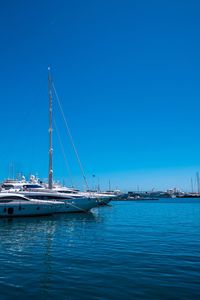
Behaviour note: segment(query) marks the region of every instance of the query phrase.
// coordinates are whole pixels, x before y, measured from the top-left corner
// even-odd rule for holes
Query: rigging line
[[[56,91],[54,83],[52,81],[52,86],[55,93],[56,97],[61,113],[67,130],[70,140],[71,143],[77,159],[81,172],[87,188],[89,191],[89,186],[87,181],[83,167],[80,159],[76,148],[70,131],[66,118],[61,105],[60,100],[58,96],[57,91]]]
[[[65,163],[69,176],[72,188],[73,187],[74,187],[72,176],[71,168],[70,167],[69,163],[65,154],[63,143],[62,143],[60,135],[58,129],[55,119],[53,119],[54,124],[55,126],[56,132],[60,145],[61,149],[64,159]]]

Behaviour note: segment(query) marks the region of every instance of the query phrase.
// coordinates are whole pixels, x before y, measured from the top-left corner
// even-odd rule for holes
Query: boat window
[[[51,201],[50,200],[52,201],[57,200],[62,201],[67,200],[72,198],[68,197],[58,197],[54,195],[28,195],[29,198],[40,200],[47,200]]]
[[[1,200],[0,202],[4,203],[8,203],[13,201],[14,200],[4,199],[6,200]]]
[[[0,202],[10,202],[15,200],[20,201],[18,200],[25,201],[30,201],[27,199],[19,196],[15,196],[7,195],[9,196],[1,197],[0,198]]]
[[[76,194],[78,192],[73,191],[69,191],[65,190],[67,191],[63,190],[57,190],[57,192],[62,193],[72,194]]]
[[[5,186],[3,183],[2,187],[3,189],[8,190],[14,188],[14,185],[10,185],[6,184]]]
[[[35,184],[36,185],[32,184],[29,184],[22,186],[27,189],[40,188],[42,188],[42,186]]]
[[[13,214],[14,210],[14,208],[13,207],[9,207],[8,210],[8,214],[11,215]]]

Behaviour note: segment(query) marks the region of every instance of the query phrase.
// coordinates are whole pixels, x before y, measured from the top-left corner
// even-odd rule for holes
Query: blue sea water
[[[110,206],[101,207],[88,214],[65,214],[45,217],[6,219],[0,219],[0,300],[27,299],[31,300],[56,299],[106,299],[185,300],[200,299],[200,199],[162,199],[158,201],[121,201],[111,202]]]

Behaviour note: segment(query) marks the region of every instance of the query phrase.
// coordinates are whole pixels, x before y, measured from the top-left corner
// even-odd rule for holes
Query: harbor
[[[199,283],[199,242],[200,188],[199,173],[196,174],[196,182],[191,180],[192,192],[183,192],[177,188],[169,189],[165,191],[153,189],[149,191],[122,191],[118,188],[112,190],[109,179],[109,190],[101,190],[99,183],[96,189],[90,189],[84,170],[70,132],[66,125],[85,185],[85,190],[80,190],[76,187],[69,187],[53,179],[53,96],[57,96],[49,67],[48,72],[49,112],[49,128],[48,179],[44,180],[32,174],[28,179],[21,173],[20,179],[16,176],[3,180],[0,185],[0,227],[1,233],[0,256],[0,263],[3,271],[0,277],[0,289],[2,300],[13,299],[53,299],[59,294],[59,299],[75,299],[122,299],[126,288],[126,299],[139,299],[160,300],[160,294],[165,295],[165,299],[173,299],[174,288],[179,295],[177,299],[183,300],[194,299],[200,296]],[[193,183],[196,183],[197,191],[195,193]],[[195,279],[191,283],[191,278],[195,273]],[[64,120],[67,125],[64,114],[61,107]],[[173,285],[173,290],[167,287]]]
[[[44,217],[0,219],[1,240],[0,245],[0,262],[1,268],[0,285],[1,299],[32,299],[36,298],[54,300],[59,293],[59,299],[71,299],[121,299],[125,296],[129,299],[139,299],[158,300],[162,294],[165,299],[173,299],[176,291],[176,298],[181,300],[198,299],[200,294],[199,285],[199,266],[200,258],[199,253],[200,241],[199,234],[200,218],[200,199],[161,199],[157,201],[125,201],[115,201],[106,206],[93,209],[91,213],[59,214]]]
[[[0,52],[0,217],[0,300],[200,300],[200,131],[200,1],[174,0],[161,1],[135,0],[116,1],[110,0],[70,0],[21,0],[17,1],[1,1],[0,18],[1,47]]]

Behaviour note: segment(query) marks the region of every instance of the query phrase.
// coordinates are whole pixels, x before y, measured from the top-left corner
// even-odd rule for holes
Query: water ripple
[[[150,203],[120,202],[114,202],[112,206],[95,209],[89,214],[70,214],[46,217],[9,219],[0,219],[0,286],[1,300],[22,299],[55,299],[58,295],[61,300],[88,299],[134,299],[155,300],[159,299],[166,300],[176,299],[181,300],[200,299],[200,290],[199,286],[200,278],[200,201],[180,200],[162,200]]]

